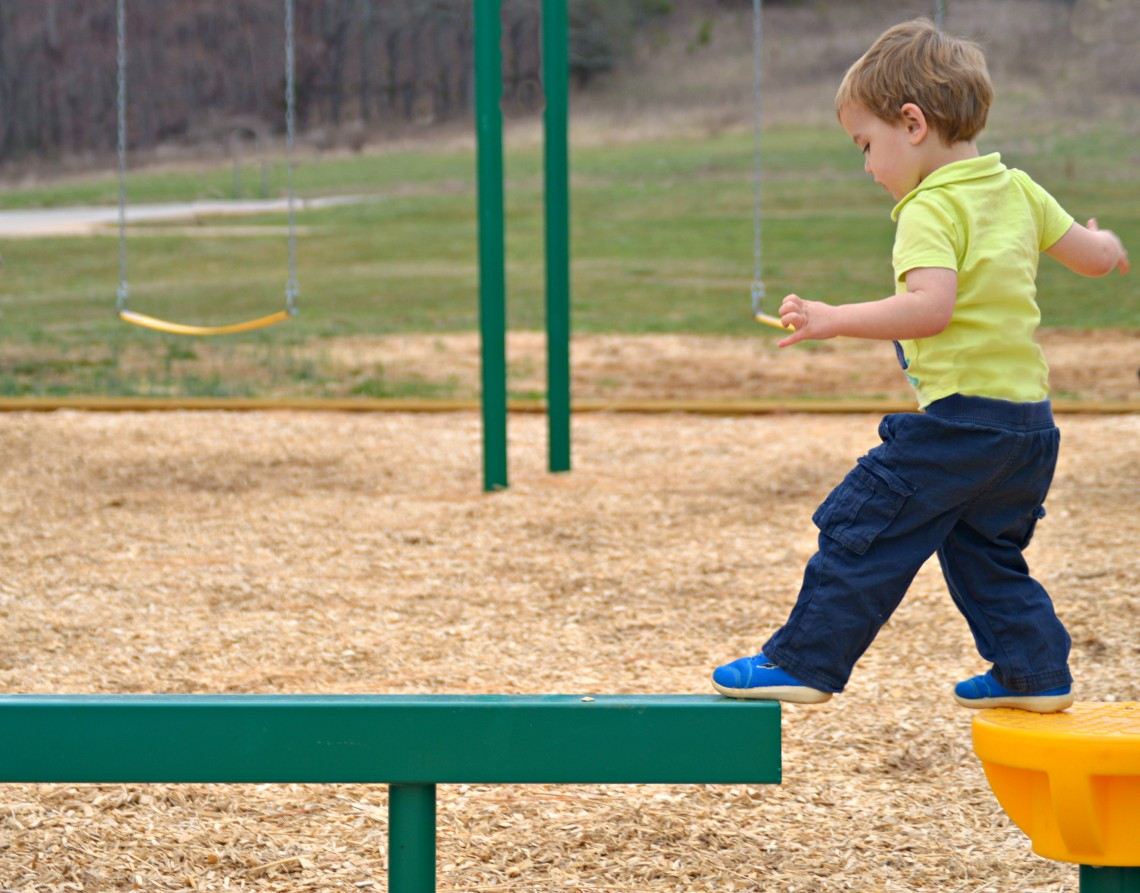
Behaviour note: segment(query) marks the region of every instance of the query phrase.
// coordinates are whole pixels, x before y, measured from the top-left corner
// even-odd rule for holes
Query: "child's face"
[[[919,185],[922,178],[922,157],[912,124],[905,119],[898,122],[887,122],[861,106],[852,104],[843,108],[839,115],[840,123],[864,154],[866,171],[898,201]]]

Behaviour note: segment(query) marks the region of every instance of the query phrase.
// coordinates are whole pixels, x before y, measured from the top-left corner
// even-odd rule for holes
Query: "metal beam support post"
[[[389,893],[436,893],[436,786],[432,784],[391,784],[389,788],[389,870],[388,887]]]
[[[482,366],[482,404],[484,435],[484,490],[488,492],[508,487],[507,434],[505,239],[502,110],[501,0],[475,0],[474,13],[476,88],[480,315]]]
[[[1081,864],[1079,871],[1079,893],[1140,893],[1140,867],[1097,867]]]
[[[549,441],[549,471],[554,472],[569,471],[571,467],[570,268],[569,156],[568,139],[569,91],[569,65],[567,0],[542,0],[542,57],[545,112],[546,315],[547,321],[547,398]]]

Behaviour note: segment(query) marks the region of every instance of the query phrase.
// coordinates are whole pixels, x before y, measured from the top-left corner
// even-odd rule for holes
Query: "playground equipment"
[[[1033,851],[1046,858],[1080,864],[1081,893],[1140,893],[1140,702],[1110,703],[1077,703],[1064,713],[1038,714],[1009,709],[993,709],[980,712],[973,720],[973,743],[994,793],[1011,820],[1031,838]]]
[[[431,893],[435,890],[436,816],[435,788],[438,783],[488,784],[679,783],[779,783],[781,779],[780,705],[758,704],[709,696],[428,695],[424,696],[222,695],[0,695],[0,783],[389,783],[389,893]],[[748,747],[717,748],[722,741],[748,741]]]
[[[502,116],[501,0],[474,0],[474,15],[479,241],[480,334],[481,338],[484,491],[492,491],[508,487],[507,434],[505,240]],[[549,471],[569,471],[571,466],[570,423],[570,338],[568,121],[569,83],[568,13],[566,0],[542,0],[542,63],[544,98],[544,156],[547,348],[548,376]]]
[[[288,222],[288,276],[285,288],[285,308],[272,314],[231,324],[207,326],[176,323],[131,310],[128,306],[127,197],[127,72],[128,66],[126,0],[117,0],[118,125],[119,277],[116,310],[120,318],[126,322],[165,333],[195,336],[234,334],[256,330],[288,320],[297,313],[299,289],[296,272],[296,232],[295,193],[293,179],[293,155],[296,127],[295,100],[294,0],[284,0],[286,70],[285,74],[287,202]]]
[[[504,206],[501,20],[502,0],[473,0],[479,233],[479,304],[481,348],[484,490],[491,491],[508,487]],[[546,270],[549,470],[555,472],[570,470],[569,248],[568,127],[569,79],[568,9],[565,0],[542,0],[542,58],[545,107]],[[187,335],[219,335],[251,331],[285,321],[297,313],[299,292],[296,269],[296,227],[293,155],[296,129],[294,27],[294,0],[285,0],[287,189],[288,197],[288,272],[284,308],[267,316],[226,325],[204,326],[175,323],[129,309],[126,173],[127,147],[127,0],[117,0],[118,54],[119,256],[118,314],[124,321],[167,333]]]

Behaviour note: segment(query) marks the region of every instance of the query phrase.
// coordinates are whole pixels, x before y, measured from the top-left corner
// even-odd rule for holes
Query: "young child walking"
[[[946,584],[990,670],[955,686],[954,697],[966,707],[1008,706],[1039,712],[1061,711],[1071,704],[1070,639],[1045,589],[1030,575],[1022,554],[1040,518],[1055,468],[1059,441],[1048,398],[1048,368],[1034,335],[1040,321],[1035,282],[1040,251],[1086,277],[1129,271],[1128,257],[1118,236],[1090,221],[1083,227],[1025,173],[1005,166],[998,154],[980,155],[976,141],[986,122],[993,93],[983,54],[977,45],[942,33],[924,19],[888,29],[848,71],[835,97],[838,120],[865,157],[865,170],[894,197],[896,294],[881,300],[837,306],[788,294],[779,310],[782,324],[795,330],[779,346],[839,336],[892,340],[922,413],[886,415],[879,428],[882,442],[863,457],[812,517],[820,531],[818,551],[807,564],[798,598],[786,623],[763,646],[762,653],[721,666],[712,673],[715,690],[729,697],[818,703],[843,690],[857,661],[895,610],[922,564],[937,552]]]

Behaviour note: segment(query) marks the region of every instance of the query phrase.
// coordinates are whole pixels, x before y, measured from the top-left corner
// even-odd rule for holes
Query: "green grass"
[[[748,134],[575,149],[572,153],[572,250],[573,327],[576,332],[749,335],[752,267],[752,146]],[[367,194],[374,202],[301,213],[298,246],[302,315],[287,325],[233,340],[232,350],[301,388],[324,386],[303,349],[332,336],[474,330],[478,325],[476,193],[473,152],[426,149],[299,164],[294,177],[300,195]],[[114,317],[119,252],[114,234],[95,237],[0,241],[0,393],[39,393],[51,388],[113,392],[247,393],[257,383],[221,381],[200,359],[171,358],[173,339],[125,326]],[[877,298],[890,289],[891,201],[862,171],[861,158],[839,129],[777,129],[764,136],[763,272],[772,310],[786,291],[839,302]],[[280,215],[203,222],[222,229],[254,225],[278,227],[278,236],[187,236],[177,227],[153,227],[129,240],[132,309],[181,321],[214,324],[263,315],[282,306],[286,272],[285,217]],[[1070,138],[1021,139],[1003,159],[1032,173],[1081,219],[1094,214],[1140,253],[1140,166],[1127,135],[1105,130]],[[544,325],[542,149],[508,150],[506,173],[509,326],[536,330]],[[1135,278],[1113,276],[1092,285],[1045,258],[1041,268],[1039,297],[1046,326],[1089,328],[1138,325]],[[211,170],[131,174],[130,197],[136,203],[231,197],[236,182],[231,166]],[[116,184],[106,178],[5,192],[0,205],[11,208],[116,202]],[[356,382],[357,393],[443,393],[439,383],[399,383],[378,375]],[[264,176],[270,195],[284,190],[284,171],[278,166]],[[244,197],[262,189],[259,171],[242,170]],[[124,357],[137,357],[145,372],[129,375]]]

